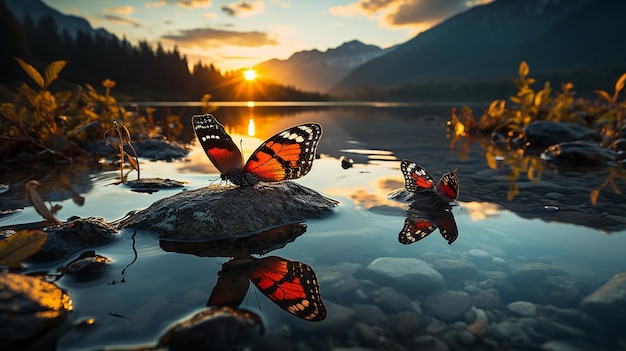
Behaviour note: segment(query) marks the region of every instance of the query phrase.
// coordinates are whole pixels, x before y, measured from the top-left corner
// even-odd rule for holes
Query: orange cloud
[[[222,30],[210,28],[195,28],[197,29],[184,30],[175,35],[165,35],[161,38],[172,40],[181,46],[194,47],[199,47],[207,49],[225,46],[258,47],[269,45],[278,45],[277,41],[269,36],[267,33],[256,31],[243,32],[235,31]]]

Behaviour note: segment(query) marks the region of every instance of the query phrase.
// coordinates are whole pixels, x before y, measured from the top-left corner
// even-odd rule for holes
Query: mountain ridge
[[[304,90],[325,92],[337,83],[354,68],[372,59],[380,56],[394,49],[383,49],[374,45],[369,45],[355,39],[344,43],[336,48],[330,48],[325,51],[315,49],[296,52],[285,60],[273,59],[262,62],[253,67],[258,74],[283,84],[293,85]]]

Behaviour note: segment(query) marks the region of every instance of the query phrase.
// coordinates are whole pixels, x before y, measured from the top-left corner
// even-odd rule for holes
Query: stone
[[[46,234],[46,241],[40,251],[28,259],[27,262],[49,262],[61,260],[67,258],[84,249],[109,244],[119,239],[120,236],[116,227],[107,223],[102,218],[91,217],[87,218],[75,218],[57,225],[44,228],[43,230]]]
[[[600,133],[590,129],[570,123],[561,122],[539,121],[533,121],[525,127],[524,132],[530,148],[533,150],[542,150],[552,145],[564,142],[579,140],[584,140],[601,141],[601,137]]]
[[[500,295],[498,290],[494,289],[487,289],[479,291],[479,293],[471,297],[472,302],[474,306],[480,309],[492,309],[498,307],[500,304]]]
[[[7,350],[20,349],[43,349],[48,346],[56,344],[57,333],[72,309],[72,302],[69,297],[64,291],[53,284],[36,277],[28,276],[5,272],[0,274],[0,336],[3,349]]]
[[[509,321],[503,321],[492,326],[491,330],[496,337],[501,340],[506,340],[514,342],[523,343],[528,342],[528,336],[521,326],[516,323]]]
[[[466,293],[446,290],[444,291],[436,292],[428,296],[423,302],[424,312],[434,317],[447,322],[453,322],[458,321],[469,308],[470,308],[471,304],[470,298]]]
[[[392,286],[410,297],[416,295],[427,293],[443,286],[445,281],[442,275],[431,267],[425,262],[421,260],[413,258],[380,257],[372,261],[363,272],[373,280],[384,286]]]
[[[375,346],[379,338],[378,333],[376,329],[366,324],[360,322],[356,322],[354,326],[354,331],[356,339],[362,344],[366,346]]]
[[[587,141],[575,141],[571,142],[564,142],[551,146],[541,154],[541,158],[556,166],[560,169],[594,169],[600,167],[605,167],[616,160],[616,153],[612,150],[601,147],[598,143]]]
[[[537,309],[536,305],[532,303],[524,301],[518,301],[509,303],[506,307],[509,311],[518,316],[527,317],[532,317],[536,315]]]
[[[476,274],[477,270],[477,266],[473,263],[465,259],[438,259],[433,262],[433,268],[436,270],[448,279],[468,279],[472,277]]]
[[[405,295],[401,293],[390,287],[381,287],[375,294],[374,300],[377,302],[379,307],[384,311],[388,313],[398,312],[405,311],[409,311],[413,310],[413,305],[411,300]]]
[[[127,227],[152,231],[161,239],[174,240],[208,240],[247,236],[265,229],[298,222],[308,219],[321,217],[332,213],[337,203],[311,189],[290,181],[274,183],[260,183],[253,186],[229,187],[206,187],[190,191],[184,191],[170,197],[159,200],[146,209],[139,212],[127,223]]]
[[[385,328],[389,326],[389,322],[387,317],[383,311],[377,306],[368,304],[354,304],[352,307],[355,313],[356,320],[371,326],[383,327]]]
[[[402,311],[391,317],[393,330],[398,337],[403,338],[411,336],[416,334],[420,328],[419,316],[416,312],[410,311]]]
[[[316,269],[319,284],[324,287],[324,296],[340,296],[349,295],[356,292],[359,287],[359,282],[352,276],[357,270],[361,268],[360,264],[346,262],[330,266],[318,266]],[[363,290],[359,290],[363,293]]]
[[[626,272],[622,272],[613,276],[609,281],[589,295],[584,298],[581,303],[581,309],[591,315],[611,329],[616,329],[621,330],[620,326],[626,325]]]

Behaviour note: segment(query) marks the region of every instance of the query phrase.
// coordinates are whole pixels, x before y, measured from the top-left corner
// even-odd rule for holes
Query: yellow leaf
[[[626,83],[626,73],[624,73],[618,80],[616,83],[615,88],[615,92],[616,94],[620,92],[624,87],[624,86]]]
[[[509,189],[507,193],[507,200],[510,201],[519,193],[519,189],[517,184],[515,183],[511,183],[509,187]]]
[[[125,152],[125,154],[129,162],[133,168],[134,170],[139,171],[139,164],[136,159],[132,156]]]
[[[63,69],[67,62],[67,61],[63,60],[59,60],[51,63],[46,67],[45,72],[45,87],[48,87],[52,82],[58,78],[58,76],[59,72]]]
[[[612,100],[612,99],[606,91],[600,90],[595,90],[595,94],[596,92],[600,97],[604,98],[607,102],[611,102]]]
[[[26,191],[28,199],[31,203],[38,214],[39,214],[45,219],[53,223],[58,223],[58,220],[54,217],[53,213],[49,210],[40,194],[38,193],[37,189],[40,184],[36,180],[32,180],[26,183]]]
[[[591,191],[590,196],[590,201],[593,206],[596,206],[598,197],[600,192],[600,189],[595,189]]]
[[[496,169],[497,167],[497,162],[493,154],[487,153],[485,156],[489,167],[492,169]]]
[[[519,74],[520,78],[525,78],[529,73],[529,67],[525,60],[520,63],[519,70]]]
[[[36,230],[22,230],[7,238],[0,241],[0,265],[5,265],[13,268],[15,267],[19,267],[20,262],[38,252],[44,244],[46,240],[46,233]]]
[[[44,80],[40,73],[38,72],[36,68],[22,60],[22,59],[15,57],[15,59],[26,73],[42,88],[44,87]]]

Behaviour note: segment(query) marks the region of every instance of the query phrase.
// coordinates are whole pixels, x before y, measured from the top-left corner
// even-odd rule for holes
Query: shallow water
[[[328,317],[322,322],[306,322],[282,310],[251,285],[241,307],[260,315],[266,328],[265,335],[253,343],[260,348],[329,349],[345,347],[416,349],[481,349],[551,347],[567,341],[573,346],[611,349],[620,345],[614,333],[603,334],[601,325],[590,329],[579,312],[581,300],[617,274],[626,270],[626,231],[608,233],[586,226],[542,220],[546,211],[558,211],[532,199],[532,183],[523,189],[517,201],[525,206],[524,218],[490,201],[495,195],[481,199],[481,189],[470,189],[463,184],[476,184],[468,178],[478,170],[489,169],[478,144],[474,146],[465,160],[451,150],[445,127],[449,106],[347,106],[270,109],[226,106],[212,113],[224,124],[234,140],[242,140],[244,155],[249,155],[266,137],[297,123],[313,121],[323,124],[324,132],[311,173],[296,181],[340,202],[336,212],[326,218],[306,220],[306,232],[281,249],[266,254],[305,263],[316,273]],[[104,274],[86,282],[63,277],[55,283],[69,292],[74,308],[58,341],[59,350],[101,349],[107,347],[139,348],[156,345],[158,338],[174,323],[205,309],[226,257],[205,257],[164,251],[152,234],[124,229],[120,242],[94,250],[112,261]],[[405,219],[405,205],[387,198],[388,193],[404,185],[398,162],[405,158],[421,163],[435,178],[456,167],[460,181],[459,205],[452,210],[460,235],[450,246],[437,231],[417,242],[406,246],[397,241]],[[71,191],[56,191],[51,203],[64,206],[56,217],[104,217],[108,222],[123,217],[128,211],[145,208],[158,199],[181,190],[164,190],[151,194],[131,192],[127,186],[114,184],[120,173],[109,171],[83,175],[79,192],[86,202],[80,206],[69,198]],[[440,270],[445,280],[443,285],[429,291],[372,276],[365,267],[381,257],[419,259]],[[219,182],[218,174],[198,145],[193,145],[188,159],[170,163],[142,161],[142,177],[171,178],[188,183],[184,189],[194,189]],[[452,318],[432,305],[444,290],[466,296],[469,306]],[[0,223],[4,226],[41,220],[34,210],[27,206],[22,212]],[[536,313],[524,317],[511,311],[506,305],[520,300],[537,305]],[[29,272],[53,272],[65,262],[48,265],[28,265]],[[475,331],[477,309],[486,315],[487,331]],[[354,159],[353,167],[343,170],[339,157]],[[72,328],[72,324],[93,317],[94,325]],[[456,270],[443,264],[460,261],[465,268]],[[408,299],[412,303],[399,308],[392,303]],[[248,135],[251,118],[254,122],[254,138]],[[486,303],[483,295],[497,294]],[[510,331],[509,322],[522,331]],[[569,312],[572,318],[556,317]],[[528,218],[528,213],[537,213],[536,218]],[[492,182],[507,182],[500,177]]]

